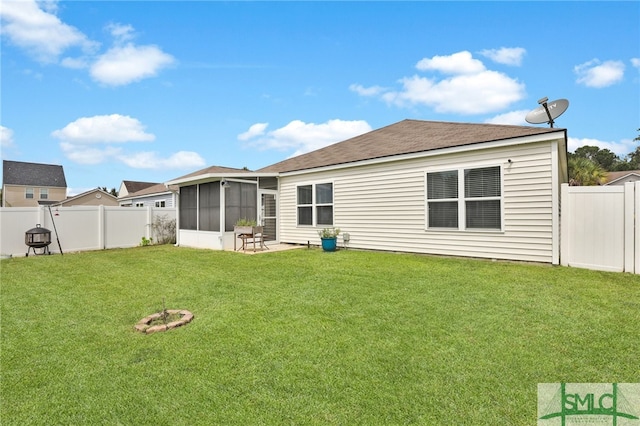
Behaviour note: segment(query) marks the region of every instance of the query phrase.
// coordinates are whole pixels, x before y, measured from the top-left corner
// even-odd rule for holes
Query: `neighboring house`
[[[628,182],[633,182],[640,181],[640,170],[631,170],[629,171],[623,171],[609,172],[607,176],[606,181],[603,185],[623,185]]]
[[[75,196],[69,197],[63,201],[54,204],[52,205],[61,207],[82,206],[96,206],[100,205],[109,206],[119,206],[118,201],[116,197],[109,193],[104,191],[100,188],[96,188],[77,195]]]
[[[157,207],[161,208],[168,207],[175,207],[175,191],[170,190],[164,183],[156,183],[134,192],[130,192],[125,196],[119,196],[117,200],[119,205],[123,207]]]
[[[62,165],[57,165],[23,162],[3,160],[2,207],[32,207],[44,204],[52,204],[66,199],[67,187],[64,171]]]
[[[559,263],[560,184],[568,182],[567,161],[567,135],[565,129],[485,124],[475,124],[405,120],[336,144],[271,165],[253,172],[215,167],[199,171],[167,183],[179,186],[178,245],[218,249],[233,247],[233,222],[240,217],[257,218],[273,241],[296,244],[320,243],[317,231],[325,227],[336,227],[350,234],[349,246],[354,248]]]
[[[159,184],[154,182],[144,182],[130,181],[124,180],[121,184],[118,193],[118,197],[124,197],[128,196],[128,195]]]

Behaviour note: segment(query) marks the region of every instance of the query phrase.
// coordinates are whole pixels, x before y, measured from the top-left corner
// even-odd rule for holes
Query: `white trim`
[[[558,144],[555,140],[551,142],[551,153],[552,194],[552,264],[557,266],[560,262],[560,204],[559,200],[560,194],[560,173],[558,165]]]

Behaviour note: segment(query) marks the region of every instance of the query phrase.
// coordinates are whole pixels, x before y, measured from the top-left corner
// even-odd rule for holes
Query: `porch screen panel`
[[[199,192],[200,196],[199,203],[199,230],[206,231],[220,231],[220,185],[219,181],[199,185]]]
[[[256,220],[257,214],[257,185],[248,183],[236,182],[229,182],[227,190],[225,187],[225,231],[231,232],[234,228],[235,224],[239,219]]]
[[[179,197],[179,204],[180,224],[178,228],[188,230],[197,230],[197,188],[196,184],[191,186],[181,187]]]

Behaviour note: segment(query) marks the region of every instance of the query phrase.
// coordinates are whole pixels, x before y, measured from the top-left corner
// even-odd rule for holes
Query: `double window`
[[[502,202],[501,179],[501,170],[499,166],[491,167],[450,170],[427,173],[427,227],[463,230],[467,229],[490,230],[502,230],[501,206]]]
[[[301,185],[297,187],[297,224],[313,226],[317,225],[326,226],[333,226],[333,183],[319,183],[315,184]]]

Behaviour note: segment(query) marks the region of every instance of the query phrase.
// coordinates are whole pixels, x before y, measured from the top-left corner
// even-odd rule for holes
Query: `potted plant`
[[[239,235],[244,234],[253,234],[254,232],[253,228],[257,225],[256,221],[251,219],[241,218],[235,224],[234,229],[234,233]]]
[[[340,228],[325,228],[318,231],[320,237],[322,242],[322,247],[324,251],[335,251],[337,246],[337,237],[340,233]]]

